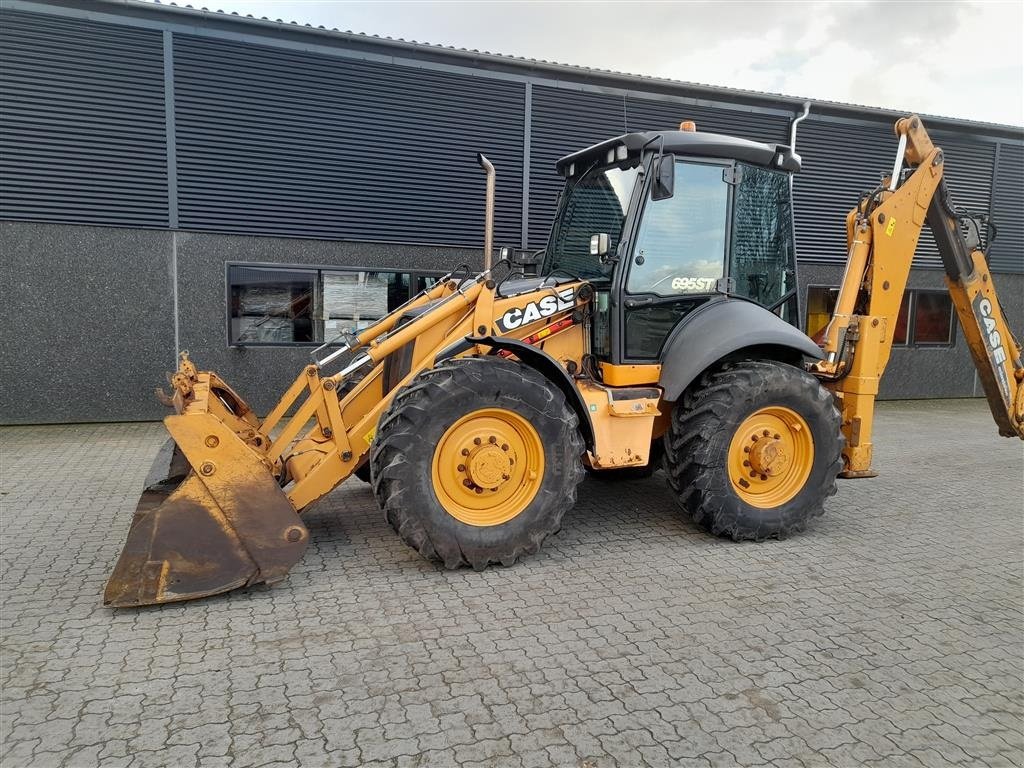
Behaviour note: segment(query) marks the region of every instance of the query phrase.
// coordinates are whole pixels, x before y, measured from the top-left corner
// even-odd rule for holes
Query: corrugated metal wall
[[[4,10],[0,22],[0,218],[146,227],[168,225],[168,198],[161,32]]]
[[[991,199],[993,166],[996,145],[992,143],[970,142],[940,131],[932,131],[930,135],[936,145],[942,148],[944,156],[944,177],[955,207],[969,212],[989,213]],[[917,251],[917,265],[941,266],[934,238],[927,226],[922,232]]]
[[[1000,149],[992,208],[993,219],[998,229],[997,236],[992,244],[989,256],[993,271],[1024,273],[1024,147],[1007,144],[1001,144]]]
[[[169,226],[171,202],[177,202],[178,227],[190,230],[432,244],[475,245],[482,239],[483,175],[475,163],[475,152],[484,151],[499,168],[496,244],[518,244],[522,231],[526,73],[521,80],[365,60],[174,32],[173,57],[176,197],[169,202],[162,33],[156,30],[5,10],[0,15],[0,96],[4,113],[0,134],[0,218],[149,227]],[[786,142],[790,116],[744,107],[693,106],[644,93],[617,94],[535,84],[531,85],[528,245],[540,248],[546,241],[561,180],[554,171],[554,161],[565,153],[628,130],[670,128],[683,119],[694,119],[700,128],[771,142]],[[799,257],[808,261],[841,262],[845,257],[844,213],[891,167],[895,145],[888,123],[827,120],[814,112],[800,128],[798,147],[805,165],[795,184]],[[1021,145],[1002,141],[994,213],[1000,232],[992,254],[995,269],[1024,272],[1024,237],[1020,212],[1024,173]],[[985,210],[989,205],[996,143],[941,132],[935,136],[946,152],[949,183],[958,206]],[[930,235],[924,234],[916,265],[938,266]]]
[[[581,92],[534,85],[532,89],[529,224],[529,248],[542,248],[546,243],[555,211],[556,200],[564,179],[556,173],[555,162],[570,151],[588,146],[623,132],[625,124],[624,98],[620,96]]]
[[[797,149],[802,158],[802,170],[794,179],[794,213],[796,228],[797,252],[800,259],[818,262],[842,262],[846,256],[846,215],[863,193],[878,185],[882,175],[892,168],[895,146],[891,129],[881,124],[874,126],[845,124],[828,121],[812,116],[798,126]]]
[[[845,216],[862,194],[871,191],[892,169],[897,143],[890,124],[886,123],[852,125],[812,118],[799,125],[797,145],[804,164],[794,183],[794,204],[799,258],[810,261],[843,263],[846,257]],[[940,132],[932,132],[932,138],[943,150],[945,157],[945,177],[956,206],[987,212],[991,196],[991,181],[995,144],[988,142],[972,142]],[[930,231],[924,229],[913,264],[919,267],[940,267],[941,263]]]
[[[180,227],[197,230],[440,244],[470,244],[482,241],[484,175],[476,163],[476,152],[482,151],[500,168],[502,192],[495,211],[496,241],[520,242],[525,85],[223,41],[178,35],[174,36],[175,92]]]

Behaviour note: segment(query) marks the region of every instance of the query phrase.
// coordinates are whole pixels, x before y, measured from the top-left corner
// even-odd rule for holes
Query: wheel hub
[[[484,527],[505,523],[518,515],[529,506],[539,489],[543,479],[544,447],[537,432],[527,419],[514,411],[498,408],[484,408],[465,415],[450,426],[442,436],[435,450],[432,466],[433,487],[438,499],[447,512],[462,523]]]
[[[786,472],[791,465],[791,456],[782,440],[775,437],[753,436],[753,445],[749,452],[749,460],[752,470],[760,474],[770,476],[777,476]]]
[[[476,486],[491,490],[497,490],[500,485],[510,479],[510,473],[512,465],[508,444],[504,444],[504,450],[496,444],[497,438],[492,436],[495,442],[476,447],[470,452],[465,471],[469,480]]]
[[[768,406],[755,411],[740,424],[730,444],[728,456],[728,473],[735,493],[748,504],[761,508],[772,508],[782,505],[797,496],[809,477],[814,459],[814,444],[807,423],[799,413],[782,406]]]

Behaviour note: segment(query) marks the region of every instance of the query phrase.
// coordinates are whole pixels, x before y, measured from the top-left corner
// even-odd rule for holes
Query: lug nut
[[[501,449],[502,451],[506,451],[506,453],[509,449],[509,445],[506,443],[507,444],[502,444]]]
[[[769,430],[763,430],[762,434],[766,437],[770,436],[770,434]]]
[[[748,467],[750,466],[750,462],[748,460],[744,460],[743,462],[743,466]]]
[[[463,480],[463,485],[466,487],[473,487],[473,484],[471,480],[467,479]]]
[[[483,492],[483,488],[479,487],[477,487],[476,486],[475,491],[477,494],[481,494]]]
[[[467,456],[471,453],[470,452],[469,450],[464,448],[464,449],[461,450],[461,455],[466,456]]]
[[[466,468],[464,464],[459,464],[456,471],[463,472],[467,469]]]
[[[506,474],[504,474],[503,473],[502,478],[504,481],[508,481],[510,479],[510,475]]]
[[[743,450],[745,453],[749,453],[750,449],[750,447],[748,446],[744,446]]]
[[[781,439],[781,435],[779,434],[774,434],[773,438],[777,440]]]
[[[478,446],[482,444],[482,442],[481,438],[478,437],[474,439],[474,444]]]
[[[489,439],[489,443],[494,444],[496,444],[497,440],[495,436],[490,436]]]

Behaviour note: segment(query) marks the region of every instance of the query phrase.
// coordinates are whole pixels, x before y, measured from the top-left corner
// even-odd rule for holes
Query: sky
[[[881,0],[850,2],[491,2],[341,2],[337,0],[177,0],[215,9],[366,33],[699,83],[1014,125],[1024,125],[1024,0],[898,2]]]

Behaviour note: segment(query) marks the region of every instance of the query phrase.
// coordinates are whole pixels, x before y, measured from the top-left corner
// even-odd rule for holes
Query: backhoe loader
[[[485,157],[478,158],[487,175],[483,272],[457,270],[366,329],[320,348],[273,409],[262,420],[217,373],[199,370],[185,353],[171,380],[169,440],[136,510],[124,549],[105,590],[104,603],[115,607],[193,599],[285,577],[308,544],[302,513],[354,473],[367,474],[386,520],[408,545],[449,568],[514,563],[558,530],[586,468],[599,473],[661,464],[681,507],[709,532],[744,541],[786,536],[804,528],[836,490],[836,477],[871,477],[873,409],[919,235],[927,225],[938,244],[949,291],[1001,435],[1024,437],[1024,373],[1020,346],[1010,332],[979,242],[951,201],[943,179],[944,159],[917,116],[896,122],[898,145],[894,167],[882,184],[865,194],[847,216],[848,262],[833,314],[819,345],[798,329],[791,181],[801,162],[793,148],[696,131],[690,122],[675,130],[624,134],[569,155],[556,164],[566,181],[538,278],[491,262],[495,171]]]

